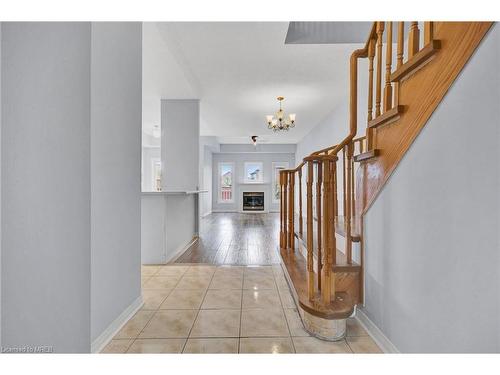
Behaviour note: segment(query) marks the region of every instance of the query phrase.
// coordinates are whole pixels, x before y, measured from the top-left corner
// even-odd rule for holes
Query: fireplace
[[[264,211],[264,192],[243,192],[243,211]]]

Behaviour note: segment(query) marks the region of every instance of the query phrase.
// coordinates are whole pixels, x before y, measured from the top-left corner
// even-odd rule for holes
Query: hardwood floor
[[[181,257],[177,259],[175,263],[202,263],[236,265],[270,265],[279,263],[279,213],[259,214],[221,213],[215,213],[201,219],[200,239],[188,249]]]

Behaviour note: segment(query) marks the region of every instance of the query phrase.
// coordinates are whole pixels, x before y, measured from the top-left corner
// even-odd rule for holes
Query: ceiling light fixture
[[[257,146],[257,140],[258,136],[254,136],[256,135],[252,136],[251,135],[252,142],[255,147]]]
[[[282,107],[282,102],[284,99],[284,97],[280,96],[276,98],[279,102],[279,109],[276,113],[275,116],[271,115],[266,115],[266,120],[269,128],[276,132],[277,131],[285,130],[287,131],[295,126],[295,119],[296,115],[293,113],[289,114],[287,118]]]

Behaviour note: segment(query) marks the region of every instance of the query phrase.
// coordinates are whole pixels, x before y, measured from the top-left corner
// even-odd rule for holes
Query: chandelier
[[[277,131],[287,130],[287,131],[295,126],[295,114],[290,114],[285,119],[285,114],[282,108],[282,102],[284,99],[284,97],[280,96],[276,98],[279,102],[279,109],[276,113],[275,116],[271,115],[266,115],[266,120],[269,128],[276,132]]]

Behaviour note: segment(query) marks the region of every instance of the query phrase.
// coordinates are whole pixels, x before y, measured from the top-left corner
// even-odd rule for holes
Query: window
[[[234,166],[233,163],[219,163],[219,202],[224,203],[230,203],[234,201],[233,192]]]
[[[273,162],[272,165],[273,176],[272,187],[273,191],[272,198],[273,203],[279,203],[280,201],[280,185],[279,174],[281,170],[288,169],[289,167],[289,163],[287,162]]]
[[[261,162],[245,162],[244,168],[245,172],[245,182],[248,183],[262,183],[263,181],[263,163]]]

